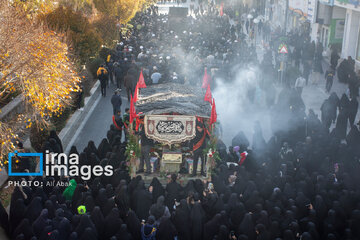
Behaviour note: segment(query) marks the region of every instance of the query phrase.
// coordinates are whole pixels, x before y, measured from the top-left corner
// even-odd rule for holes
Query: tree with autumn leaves
[[[28,128],[35,124],[40,128],[46,128],[49,123],[49,119],[54,116],[60,116],[66,108],[72,104],[72,93],[79,91],[79,84],[81,80],[77,73],[79,65],[73,64],[78,62],[79,52],[71,50],[77,40],[69,36],[68,31],[72,25],[67,25],[68,29],[61,29],[50,26],[46,16],[50,16],[57,9],[62,7],[62,1],[57,2],[46,0],[29,0],[25,1],[17,0],[12,1],[0,0],[0,102],[16,91],[23,95],[24,111],[11,122],[0,121],[0,167],[6,164],[8,152],[14,151],[17,134],[24,126]],[[88,9],[81,14],[83,21],[89,23],[88,27],[93,35],[94,46],[101,44],[101,33],[94,32],[90,29],[91,21],[95,22],[107,14],[113,23],[126,23],[151,0],[135,0],[107,1],[85,0],[69,1],[63,0],[64,4],[68,3],[78,15],[83,8]],[[83,58],[89,58],[94,53],[91,52]],[[80,41],[87,40],[77,34]],[[104,2],[103,6],[98,2]],[[53,31],[58,29],[62,31]]]
[[[28,12],[16,5],[10,5],[6,0],[0,0],[0,100],[4,100],[8,95],[15,91],[19,92],[23,95],[24,111],[18,115],[14,122],[0,122],[1,159],[0,166],[4,163],[4,157],[6,153],[14,149],[14,141],[17,137],[16,134],[23,126],[30,127],[34,121],[41,127],[47,126],[47,119],[54,115],[60,115],[66,106],[71,105],[71,92],[78,91],[80,79],[76,73],[76,69],[69,56],[68,46],[64,41],[64,36],[48,30],[39,23],[34,21],[28,16]]]
[[[94,58],[102,44],[110,48],[114,47],[119,37],[120,26],[128,23],[134,17],[136,13],[145,9],[156,1],[154,0],[75,0],[62,0],[53,11],[42,14],[40,18],[54,31],[66,31],[74,47],[74,52],[79,58],[81,64],[86,64],[90,57]]]

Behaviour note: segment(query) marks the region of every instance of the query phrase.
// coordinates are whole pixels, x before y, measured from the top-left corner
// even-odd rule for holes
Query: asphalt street
[[[94,141],[96,147],[98,146],[103,138],[106,138],[107,131],[108,131],[112,122],[113,109],[111,102],[111,98],[116,88],[114,85],[110,84],[110,85],[107,89],[106,97],[102,97],[99,88],[96,93],[98,97],[93,107],[88,114],[88,116],[84,119],[84,123],[80,125],[79,129],[74,133],[73,145],[75,145],[80,153],[87,145],[90,140]],[[122,100],[122,104],[121,109],[124,114],[125,108],[130,107],[127,100],[125,91],[124,90],[121,92]]]

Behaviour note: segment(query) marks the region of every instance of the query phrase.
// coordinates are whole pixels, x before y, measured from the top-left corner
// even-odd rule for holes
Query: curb
[[[82,121],[84,119],[95,102],[98,96],[97,92],[100,92],[98,91],[100,84],[98,80],[94,85],[90,91],[90,96],[89,96],[84,99],[84,106],[82,110],[79,109],[74,112],[72,116],[68,120],[65,127],[63,128],[59,134],[59,138],[61,139],[63,146],[63,150],[68,149],[68,145],[71,141],[74,133],[75,133]]]
[[[2,108],[1,107],[0,116],[0,120],[5,119],[11,112],[16,111],[16,110],[23,101],[23,94],[20,94],[12,100]]]

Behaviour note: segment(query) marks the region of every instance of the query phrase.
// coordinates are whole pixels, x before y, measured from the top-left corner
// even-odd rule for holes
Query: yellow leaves
[[[0,0],[0,88],[6,90],[5,93],[0,92],[0,101],[4,95],[16,90],[23,93],[26,112],[17,119],[23,127],[30,128],[36,122],[45,127],[48,116],[57,115],[61,115],[65,107],[69,106],[71,92],[80,90],[78,84],[81,80],[77,75],[74,65],[68,57],[68,47],[66,43],[62,42],[64,36],[53,31],[49,31],[44,27],[29,20],[20,12],[15,8],[8,6],[5,1]],[[12,151],[15,149],[13,142],[17,137],[14,132],[15,126],[6,124],[0,121],[0,166],[5,163],[4,153]],[[26,1],[26,3],[37,2],[39,9],[46,9],[48,0]],[[34,8],[26,6],[27,10],[33,14]]]
[[[145,7],[149,6],[156,2],[153,0],[93,0],[94,3],[96,8],[101,12],[107,15],[115,16],[115,17],[119,18],[120,23],[125,24],[128,22],[134,17],[136,13],[140,11]]]

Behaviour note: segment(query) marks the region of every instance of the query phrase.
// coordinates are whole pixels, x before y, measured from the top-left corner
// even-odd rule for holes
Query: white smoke
[[[243,131],[251,144],[255,121],[259,121],[262,128],[264,137],[266,141],[270,138],[271,134],[269,110],[266,108],[265,101],[265,96],[264,92],[260,90],[258,82],[260,70],[256,67],[251,66],[249,67],[241,68],[235,71],[236,78],[231,82],[226,82],[222,79],[216,79],[216,87],[213,92],[213,96],[215,99],[218,117],[222,130],[222,136],[221,138],[227,146],[231,146],[232,139],[239,131]],[[255,97],[254,103],[250,103],[248,96],[248,92],[249,88],[255,88]]]

